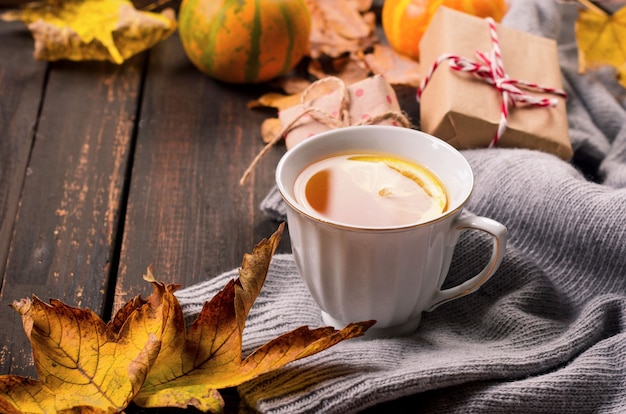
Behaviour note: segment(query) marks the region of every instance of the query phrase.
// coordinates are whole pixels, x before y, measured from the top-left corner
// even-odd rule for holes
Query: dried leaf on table
[[[361,335],[372,325],[372,321],[352,324],[339,331],[329,327],[314,329],[303,327],[282,335],[262,346],[246,358],[242,358],[242,333],[248,313],[264,282],[270,261],[282,234],[283,224],[273,235],[257,244],[252,254],[245,254],[238,280],[232,280],[205,306],[196,320],[187,331],[182,309],[174,294],[179,285],[167,285],[155,280],[150,269],[144,278],[153,285],[154,292],[144,301],[140,296],[128,302],[109,323],[105,323],[90,310],[71,307],[54,299],[48,305],[35,297],[13,303],[14,309],[21,314],[25,332],[30,340],[39,380],[11,375],[0,376],[0,413],[40,413],[63,412],[100,413],[122,412],[131,401],[145,407],[182,407],[193,406],[203,411],[221,412],[225,404],[217,389],[236,385],[295,360],[317,353],[343,340]]]
[[[163,347],[140,393],[134,401],[142,407],[159,407],[166,406],[179,407],[194,406],[202,410],[210,407],[202,404],[201,397],[207,395],[209,403],[213,401],[210,391],[238,385],[261,374],[281,367],[290,362],[319,352],[343,340],[362,335],[371,326],[372,322],[351,324],[339,332],[331,327],[312,329],[302,327],[283,335],[263,345],[247,357],[242,358],[242,334],[247,316],[263,285],[271,259],[281,237],[284,224],[269,238],[256,245],[252,253],[244,256],[238,279],[229,281],[226,287],[205,304],[199,315],[187,332],[181,327],[182,312],[167,321],[172,326],[165,326],[162,342],[169,345]]]
[[[419,63],[411,58],[401,55],[394,51],[391,47],[381,44],[375,44],[372,53],[368,53],[364,55],[364,60],[374,74],[382,74],[389,83],[395,85],[403,85],[407,86],[418,87],[420,83],[419,68]]]
[[[279,111],[296,105],[300,103],[301,96],[300,92],[288,95],[272,92],[260,96],[257,100],[248,101],[248,108],[252,109],[257,108],[273,108]],[[282,128],[281,121],[277,118],[274,117],[270,118],[266,118],[261,125],[261,136],[264,143],[272,142],[281,132]]]
[[[310,74],[314,75],[316,78],[321,79],[329,76],[333,76],[341,79],[348,84],[351,84],[362,80],[371,75],[370,69],[359,56],[361,52],[348,55],[339,57],[333,59],[322,57],[319,59],[311,61],[308,68]]]
[[[610,15],[603,11],[596,8],[580,10],[576,25],[576,34],[579,52],[579,71],[583,73],[590,69],[594,69],[605,65],[609,65],[616,69],[618,81],[622,86],[626,87],[626,5]]]
[[[20,20],[27,24],[35,40],[34,55],[36,59],[52,61],[64,59],[71,60],[107,60],[119,64],[136,54],[152,47],[172,34],[177,26],[175,15],[173,9],[166,9],[159,13],[136,10],[130,0],[68,0],[62,1],[48,0],[43,2],[27,3],[19,10],[2,13],[3,20]]]
[[[263,95],[257,99],[248,102],[248,108],[252,109],[256,108],[265,107],[275,108],[279,110],[285,109],[289,107],[297,105],[300,101],[300,95],[299,93],[288,95],[283,94],[274,92],[270,92]]]
[[[303,91],[310,86],[312,82],[308,79],[298,76],[290,76],[276,79],[272,84],[273,86],[277,87],[283,91],[287,94],[294,94],[299,93]]]
[[[281,134],[283,129],[282,124],[279,118],[268,118],[263,121],[261,128],[261,133],[262,139],[265,144],[272,142]]]
[[[310,55],[314,60],[324,55],[336,58],[347,52],[351,53],[368,48],[376,41],[375,28],[375,14],[370,11],[372,0],[345,0],[341,1],[329,0],[307,0],[312,19],[312,23],[310,39]]]

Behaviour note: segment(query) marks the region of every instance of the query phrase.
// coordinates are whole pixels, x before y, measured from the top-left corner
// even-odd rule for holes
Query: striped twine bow
[[[543,86],[535,83],[510,79],[504,69],[499,41],[496,30],[496,24],[492,18],[486,18],[489,25],[492,47],[491,51],[487,54],[479,51],[475,52],[480,62],[472,62],[466,58],[451,54],[443,54],[436,60],[422,81],[417,93],[418,100],[420,99],[423,91],[432,77],[435,70],[445,61],[449,61],[450,68],[454,70],[473,74],[479,78],[492,85],[500,92],[502,97],[500,121],[495,135],[488,147],[496,146],[507,128],[509,113],[509,106],[515,106],[519,104],[526,104],[538,107],[555,107],[558,102],[557,98],[536,97],[524,92],[523,90],[553,94],[566,99],[567,95],[565,91],[556,88]]]

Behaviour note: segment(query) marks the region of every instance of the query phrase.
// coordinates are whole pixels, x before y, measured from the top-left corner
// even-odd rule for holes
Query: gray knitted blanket
[[[558,39],[565,87],[570,96],[567,108],[575,155],[570,164],[543,152],[521,149],[482,149],[463,151],[476,173],[476,187],[467,209],[503,222],[509,229],[509,241],[502,267],[478,292],[425,313],[419,330],[410,337],[372,340],[352,339],[238,387],[243,402],[261,412],[281,413],[418,412],[441,413],[626,413],[626,90],[618,85],[611,70],[578,75],[571,8],[549,0],[514,0],[504,23],[516,28]],[[273,260],[267,280],[249,316],[243,337],[247,351],[277,336],[302,325],[323,326],[319,310],[297,274],[291,255],[277,255]],[[451,283],[482,268],[489,254],[490,241],[478,231],[463,235],[454,257],[449,279]],[[197,315],[204,301],[214,295],[230,279],[237,276],[237,269],[205,282],[176,292],[187,315]],[[270,192],[262,208],[279,219],[283,213],[277,193]]]

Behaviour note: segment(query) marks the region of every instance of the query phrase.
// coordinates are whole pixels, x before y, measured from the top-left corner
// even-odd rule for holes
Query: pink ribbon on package
[[[449,61],[450,68],[457,71],[471,73],[495,87],[502,95],[501,116],[497,131],[489,146],[492,147],[496,145],[506,130],[508,122],[509,110],[509,105],[526,104],[538,107],[555,107],[559,101],[555,98],[536,97],[524,92],[523,90],[547,93],[556,95],[566,99],[568,95],[563,90],[524,81],[511,79],[505,72],[495,23],[492,18],[486,18],[489,26],[492,48],[488,54],[479,51],[475,52],[481,63],[472,62],[466,58],[451,54],[442,54],[434,63],[425,76],[417,92],[417,98],[420,99],[423,91],[427,85],[436,69],[445,61]]]

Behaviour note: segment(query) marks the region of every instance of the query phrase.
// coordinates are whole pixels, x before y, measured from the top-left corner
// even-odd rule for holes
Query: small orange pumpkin
[[[287,73],[308,53],[311,19],[306,0],[183,0],[179,12],[179,35],[185,51],[191,62],[203,72],[212,77],[229,83],[259,83]]]
[[[505,0],[385,0],[382,10],[382,25],[386,38],[393,49],[402,54],[419,61],[419,43],[431,20],[439,6],[444,6],[482,18],[491,17],[499,23],[508,9]]]

